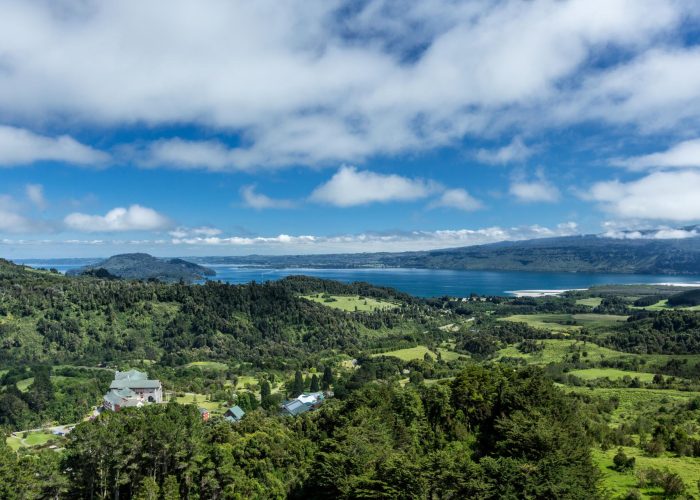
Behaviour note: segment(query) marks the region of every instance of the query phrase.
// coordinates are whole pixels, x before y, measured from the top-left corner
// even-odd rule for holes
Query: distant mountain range
[[[113,256],[105,260],[86,266],[68,271],[67,274],[72,275],[92,274],[102,278],[112,276],[127,279],[156,279],[166,282],[174,282],[182,280],[186,282],[191,282],[207,276],[213,276],[217,273],[213,270],[203,266],[177,258],[169,259],[160,259],[144,253],[132,253]]]
[[[596,235],[586,235],[517,241],[439,250],[409,252],[273,256],[256,255],[240,257],[193,257],[188,259],[201,263],[238,265],[248,267],[291,268],[360,268],[383,267],[466,270],[506,270],[513,271],[666,274],[700,274],[700,237],[676,239],[653,239],[653,233],[633,232],[626,238],[613,238]]]

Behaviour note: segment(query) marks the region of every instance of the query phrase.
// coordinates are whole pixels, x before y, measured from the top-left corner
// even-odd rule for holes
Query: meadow
[[[584,314],[544,314],[512,315],[501,319],[501,321],[521,322],[535,328],[545,329],[553,332],[570,333],[574,333],[580,331],[582,327],[593,328],[605,328],[610,327],[627,320],[627,316],[586,313]]]
[[[390,356],[395,357],[404,361],[409,361],[419,359],[424,359],[426,353],[432,358],[436,360],[437,356],[435,351],[430,350],[426,345],[420,345],[415,347],[396,350],[373,354],[373,357],[382,356]],[[442,359],[446,361],[455,360],[465,356],[450,350],[444,347],[439,347],[435,350],[440,353]]]
[[[598,362],[604,359],[609,359],[635,356],[632,354],[626,353],[599,346],[593,343],[574,340],[560,339],[546,339],[541,341],[544,345],[544,351],[533,353],[521,353],[514,344],[496,352],[496,358],[520,358],[525,360],[529,364],[544,365],[552,363],[559,363],[570,357],[573,353],[579,353],[583,362]]]
[[[328,295],[320,294],[302,295],[303,298],[331,307],[348,312],[369,312],[380,309],[391,309],[397,307],[396,303],[391,302],[368,297],[340,295]]]
[[[645,372],[627,371],[610,368],[588,368],[590,369],[576,370],[569,372],[572,375],[576,376],[581,379],[586,380],[604,379],[605,378],[612,380],[619,380],[625,377],[638,378],[641,382],[650,383],[654,379],[654,374]]]

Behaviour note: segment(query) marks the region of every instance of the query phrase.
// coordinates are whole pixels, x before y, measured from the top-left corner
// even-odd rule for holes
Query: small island
[[[212,269],[177,258],[167,259],[158,258],[145,253],[131,253],[113,256],[101,262],[80,268],[68,271],[68,275],[88,275],[107,278],[116,278],[138,280],[157,280],[165,282],[176,282],[181,280],[189,283],[202,279],[207,276],[213,276],[217,273]]]

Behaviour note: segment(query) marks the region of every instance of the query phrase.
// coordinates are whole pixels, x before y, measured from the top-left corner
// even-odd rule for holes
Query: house
[[[198,410],[203,421],[205,422],[209,420],[210,416],[209,410],[200,407]]]
[[[314,410],[321,406],[321,405],[325,399],[323,392],[308,393],[304,392],[296,398],[284,402],[281,406],[281,413],[288,416],[296,416],[309,411]]]
[[[135,370],[130,370],[124,372],[116,371],[114,379],[110,385],[110,389],[103,397],[103,407],[108,410],[117,411],[126,407],[140,407],[147,403],[162,403],[162,384],[157,380],[150,380],[146,373]]]
[[[224,414],[224,419],[230,422],[237,422],[241,420],[245,416],[245,412],[238,406],[236,405],[227,410]]]

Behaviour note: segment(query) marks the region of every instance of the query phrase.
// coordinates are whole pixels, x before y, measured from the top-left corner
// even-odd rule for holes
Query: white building
[[[124,372],[116,371],[114,379],[110,385],[110,389],[103,399],[103,405],[106,409],[117,411],[122,408],[127,407],[141,406],[147,403],[162,403],[162,383],[158,380],[150,380],[146,373],[135,370],[130,370]]]

